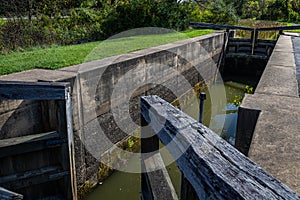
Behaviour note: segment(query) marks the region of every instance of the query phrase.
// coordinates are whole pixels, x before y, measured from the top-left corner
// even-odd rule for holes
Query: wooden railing
[[[242,26],[228,25],[214,24],[198,22],[190,22],[189,25],[195,27],[203,28],[220,29],[237,30],[255,31],[271,31],[275,30],[279,31],[290,30],[300,30],[300,25],[288,26],[274,27],[256,28],[246,27]]]
[[[300,199],[300,197],[285,185],[258,166],[208,128],[199,123],[186,114],[177,109],[157,96],[146,96],[141,98],[141,112],[143,125],[149,124],[150,126],[142,130],[142,136],[148,136],[154,133],[154,136],[142,139],[142,153],[148,152],[147,156],[142,156],[142,165],[145,172],[142,179],[143,199],[179,199],[174,193],[174,189],[167,174],[158,150],[158,140],[168,147],[169,152],[172,156],[177,158],[176,162],[184,177],[180,199],[281,199]]]
[[[30,83],[22,82],[0,82],[0,101],[23,100],[37,101],[39,106],[41,113],[37,113],[41,117],[44,124],[51,131],[21,135],[17,137],[11,137],[0,140],[0,185],[6,189],[1,190],[0,195],[1,199],[15,199],[19,198],[30,199],[41,199],[45,198],[54,199],[77,199],[74,154],[73,132],[72,125],[71,89],[69,83],[61,83],[57,82],[53,83],[43,82]],[[21,121],[23,116],[18,116],[18,113],[12,113],[11,115]]]
[[[227,25],[213,24],[197,22],[190,22],[190,26],[200,28],[208,28],[221,30],[222,29],[226,29],[226,34],[229,35],[229,31],[236,30],[251,31],[251,38],[239,38],[229,37],[228,44],[225,48],[225,58],[240,57],[247,57],[265,60],[269,58],[275,46],[277,40],[258,39],[259,32],[272,31],[278,31],[280,35],[286,30],[300,30],[300,25],[292,26],[273,27],[259,28],[255,28],[239,26]]]
[[[0,187],[0,199],[3,200],[21,200],[23,199],[23,195],[10,191],[2,187]]]

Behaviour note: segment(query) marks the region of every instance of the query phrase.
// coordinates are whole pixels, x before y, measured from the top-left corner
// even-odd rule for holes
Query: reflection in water
[[[216,94],[223,94],[217,91],[224,89],[222,85],[214,85],[213,88],[204,91],[207,95],[207,99],[205,100],[204,109],[203,124],[209,127],[218,134],[227,139],[232,144],[234,143],[237,114],[237,108],[232,103],[236,95],[244,95],[243,90],[225,84],[226,98],[226,102],[217,104],[213,103],[214,107],[212,112],[212,103],[210,91],[212,91]],[[85,200],[115,200],[119,199],[130,200],[137,200],[141,199],[140,182],[140,174],[127,173],[119,171],[115,171],[102,185],[98,186]],[[199,106],[198,101],[195,97],[188,98],[184,105],[181,109],[195,119],[198,120],[199,112]],[[175,162],[167,167],[168,171],[177,194],[179,197],[180,191],[181,177],[181,173],[178,169]],[[137,159],[130,159],[127,167],[140,164]],[[170,154],[162,156],[164,160],[171,158]],[[223,121],[225,117],[225,122],[223,128]],[[215,94],[213,98],[218,98]],[[221,96],[220,99],[224,97]]]
[[[214,88],[207,89],[203,92],[207,92],[207,99],[204,104],[204,111],[203,124],[211,129],[215,132],[220,135],[232,144],[234,144],[237,120],[237,107],[231,103],[235,100],[235,96],[244,95],[244,92],[241,88],[244,86],[240,84],[234,84],[233,85],[231,81],[230,84],[225,84],[226,102],[221,102],[218,104],[214,103],[213,106],[214,112],[212,112],[212,104],[211,95],[209,91],[213,90],[214,94],[214,98],[223,98],[222,93],[217,91],[224,89],[222,85],[217,85],[211,86]],[[188,106],[182,108],[183,111],[188,114],[195,119],[198,120],[199,111],[198,104],[199,100],[192,97],[187,104]],[[218,97],[218,93],[220,96]]]

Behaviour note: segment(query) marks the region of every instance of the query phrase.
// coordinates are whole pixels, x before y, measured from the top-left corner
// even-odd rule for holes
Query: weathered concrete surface
[[[243,102],[242,107],[257,109],[261,110],[255,129],[248,156],[255,162],[264,168],[268,172],[286,184],[299,194],[300,190],[300,136],[299,132],[300,128],[300,99],[283,96],[259,94],[252,95],[248,95]]]
[[[118,56],[115,56],[53,71],[38,69],[18,73],[0,77],[0,80],[30,81],[67,81],[72,83],[73,123],[75,143],[75,155],[77,175],[77,183],[80,185],[88,180],[92,183],[97,183],[97,173],[99,169],[99,159],[106,157],[116,157],[119,155],[116,150],[111,150],[112,145],[121,142],[128,137],[128,132],[133,131],[135,127],[134,123],[138,124],[140,120],[139,96],[143,95],[156,94],[170,102],[175,100],[177,96],[185,92],[200,81],[208,81],[212,79],[215,74],[215,69],[213,68],[218,60],[223,45],[224,33],[214,33],[212,34],[134,52]],[[20,119],[18,113],[21,108],[16,103],[6,102],[0,102],[0,109],[2,106],[4,111],[0,110],[0,127],[6,127],[5,132],[0,132],[0,137],[6,138],[34,132],[40,132],[42,128],[42,116],[38,115],[32,121],[30,115],[21,115],[25,118],[32,123],[40,125],[41,127],[35,126],[27,130],[25,125],[25,131],[22,125],[16,127],[15,125]],[[126,108],[130,113],[112,112],[114,107]],[[114,92],[122,80],[121,89],[115,96]],[[36,109],[42,108],[37,102]],[[133,121],[132,125],[127,125],[129,121]],[[12,117],[6,112],[13,112]],[[20,130],[13,134],[12,130]],[[3,116],[7,116],[6,118],[1,121]],[[11,118],[8,124],[7,117]],[[126,125],[120,128],[120,124]],[[125,104],[128,99],[129,105]],[[104,142],[108,139],[111,142]]]
[[[267,65],[272,67],[267,67],[263,74],[255,92],[255,93],[264,94],[272,94],[276,95],[285,96],[297,97],[298,95],[298,86],[297,82],[295,78],[287,78],[290,77],[294,77],[296,76],[295,72],[295,66],[283,66],[277,65],[273,64],[275,65]],[[279,57],[283,55],[278,55]]]
[[[253,112],[257,112],[256,127],[250,127],[246,117],[239,119],[237,135],[236,147],[244,153],[248,155],[250,159],[264,168],[268,172],[286,184],[297,193],[300,194],[300,111],[300,100],[298,90],[298,86],[296,78],[296,66],[294,56],[294,50],[291,36],[280,36],[277,44],[269,61],[258,85],[253,95],[246,95],[240,107],[239,114],[253,118]],[[249,130],[246,130],[241,127],[248,127]],[[247,150],[245,144],[250,144]]]
[[[296,75],[298,83],[298,90],[300,95],[300,34],[298,34],[298,37],[294,37],[293,40],[294,48],[295,52],[295,56],[296,70]]]
[[[35,69],[22,72],[1,76],[0,79],[2,81],[19,81],[30,82],[47,81],[51,81],[55,82],[69,79],[75,76],[77,72],[63,72],[56,70]]]
[[[254,93],[265,94],[272,94],[276,95],[285,96],[298,97],[298,89],[296,77],[296,68],[294,55],[294,51],[292,42],[291,37],[287,36],[281,36],[278,41],[265,69],[263,74],[257,87]]]

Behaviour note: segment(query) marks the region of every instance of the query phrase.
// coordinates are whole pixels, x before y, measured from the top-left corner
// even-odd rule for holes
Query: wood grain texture
[[[197,194],[199,199],[300,199],[300,197],[288,187],[267,173],[260,167],[254,163],[212,131],[157,96],[141,97],[141,103],[142,115],[148,123],[151,122],[151,126],[157,134],[162,143],[167,146],[172,156],[182,155],[176,161],[181,171],[194,188]]]
[[[0,187],[0,199],[5,200],[21,200],[23,199],[23,195],[10,191],[2,187]]]
[[[28,153],[30,152],[42,150],[50,147],[49,142],[52,142],[51,141],[59,138],[59,134],[55,131],[52,132],[37,134],[19,137],[12,138],[8,139],[0,140],[0,158],[14,155]]]
[[[31,83],[27,82],[15,82],[1,81],[0,84],[0,100],[62,100],[66,99],[66,95],[65,91],[68,86],[69,88],[69,83],[57,82],[50,82],[52,83],[46,82]]]
[[[180,199],[178,198],[170,178],[168,173],[164,165],[163,159],[159,153],[157,153],[152,156],[148,158],[144,161],[145,163],[146,170],[148,171],[147,176],[149,184],[150,184],[153,198],[153,200],[158,200],[162,199],[167,200],[176,200]],[[159,171],[155,169],[160,168]]]

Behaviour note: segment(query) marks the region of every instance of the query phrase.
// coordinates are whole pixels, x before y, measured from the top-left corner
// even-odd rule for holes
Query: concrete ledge
[[[261,94],[265,94],[276,95],[285,96],[298,97],[298,86],[296,78],[296,72],[295,67],[285,66],[281,66],[269,64],[266,68],[255,91],[255,93]],[[280,54],[279,57],[280,59]]]
[[[245,154],[252,160],[264,168],[268,172],[286,184],[297,193],[300,194],[300,136],[299,132],[300,128],[300,101],[296,76],[296,65],[294,57],[295,50],[293,47],[292,37],[288,36],[280,36],[278,41],[254,94],[252,95],[246,95],[239,109],[239,116],[237,134],[236,147]]]
[[[34,70],[29,70],[17,73],[6,75],[0,77],[0,81],[14,81],[33,82],[44,81],[55,82],[65,80],[67,80],[76,76],[76,73],[72,72],[62,71],[54,70],[36,69],[32,69]]]
[[[260,110],[260,112],[254,132],[250,149],[248,155],[250,159],[264,168],[268,172],[286,184],[296,192],[300,194],[300,136],[299,132],[300,128],[300,99],[298,98],[274,95],[258,94],[247,95],[242,104],[241,107],[249,109]]]
[[[300,95],[300,33],[298,37],[294,37],[293,40],[294,47],[295,53],[296,71],[296,75],[298,83],[298,91]]]
[[[294,52],[293,45],[292,40],[291,42],[290,36],[281,35],[279,40],[277,42],[275,47],[273,51],[274,52],[278,51],[288,53],[292,53]]]

